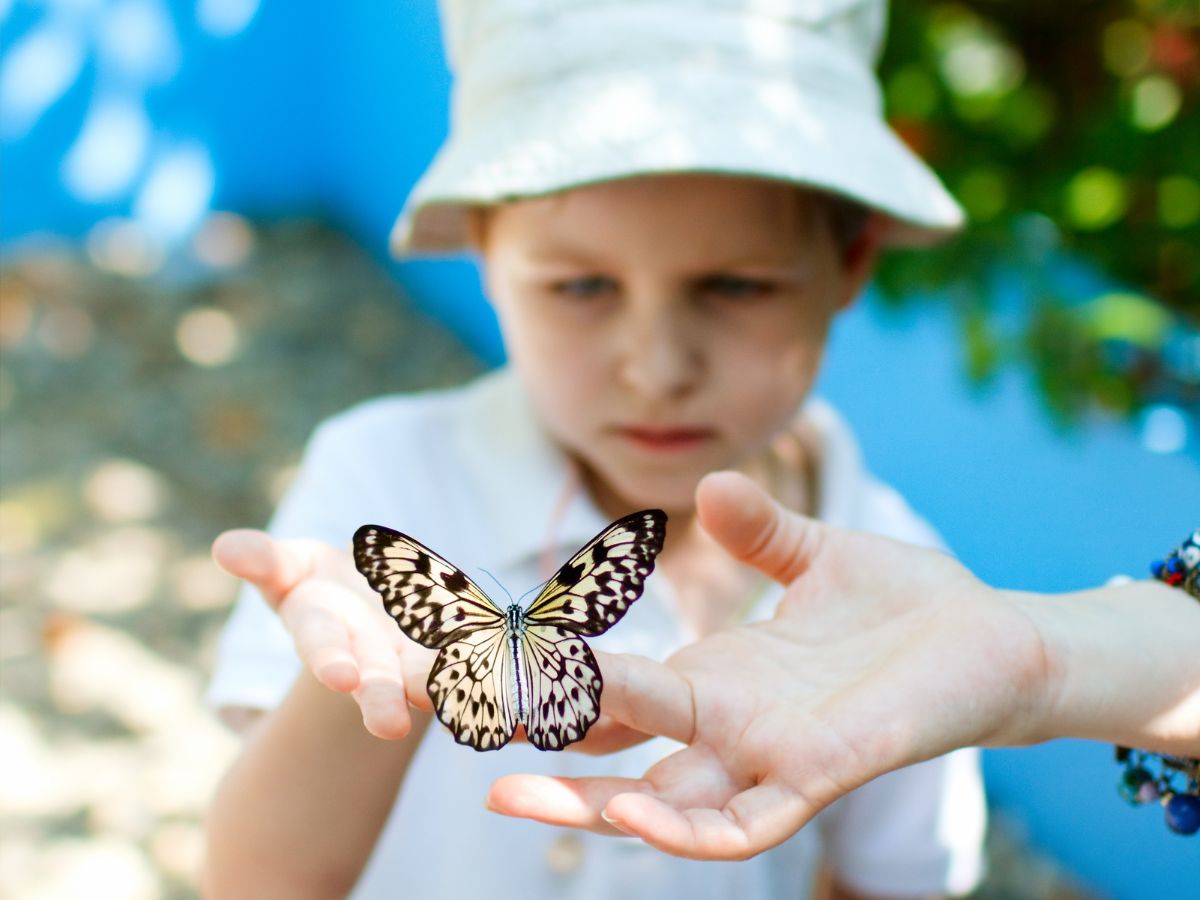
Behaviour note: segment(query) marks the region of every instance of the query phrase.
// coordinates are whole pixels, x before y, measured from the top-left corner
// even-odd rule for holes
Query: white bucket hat
[[[447,52],[455,77],[450,136],[409,197],[391,236],[396,255],[454,252],[466,248],[468,208],[605,181],[647,174],[705,172],[783,180],[842,195],[887,214],[896,222],[889,235],[892,243],[927,244],[962,226],[963,212],[934,175],[887,127],[873,69],[886,21],[885,0],[441,0]]]

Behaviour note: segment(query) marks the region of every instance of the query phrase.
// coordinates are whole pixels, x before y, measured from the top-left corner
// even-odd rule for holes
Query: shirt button
[[[546,850],[545,858],[548,868],[558,876],[568,876],[578,871],[583,862],[585,850],[582,838],[579,834],[572,832],[564,832],[555,839]]]

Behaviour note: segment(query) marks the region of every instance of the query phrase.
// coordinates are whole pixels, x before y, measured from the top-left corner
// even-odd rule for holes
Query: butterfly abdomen
[[[514,707],[512,711],[515,722],[525,723],[528,721],[529,686],[524,676],[524,662],[522,658],[522,637],[525,631],[524,612],[520,605],[514,603],[506,609],[506,638],[510,663],[509,674],[512,686],[511,699]]]

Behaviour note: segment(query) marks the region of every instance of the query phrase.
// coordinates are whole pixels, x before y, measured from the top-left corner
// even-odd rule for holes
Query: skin
[[[635,509],[658,506],[672,514],[671,534],[657,566],[674,585],[684,616],[698,635],[724,624],[760,576],[721,552],[694,519],[694,491],[699,480],[714,468],[752,467],[790,421],[816,375],[831,319],[858,294],[872,268],[883,231],[876,219],[850,247],[838,248],[811,197],[781,183],[715,176],[643,176],[502,205],[480,219],[479,250],[511,360],[549,434],[577,464],[583,484],[599,507],[614,518]],[[211,897],[341,897],[360,875],[430,717],[425,685],[431,654],[402,637],[344,554],[315,542],[274,540],[261,532],[240,530],[221,534],[212,548],[218,565],[259,588],[292,634],[305,670],[281,706],[259,718],[210,806],[206,890]],[[629,731],[616,725],[581,749],[599,752],[630,740]]]
[[[594,500],[612,517],[652,505],[668,511],[675,532],[693,517],[695,485],[709,471],[741,466],[754,457],[784,428],[812,387],[833,316],[858,294],[875,259],[875,242],[869,238],[842,258],[813,204],[791,188],[770,182],[696,175],[622,180],[504,206],[489,214],[481,235],[488,292],[498,313],[510,359],[550,435],[580,464]],[[627,428],[694,428],[702,433],[695,446],[674,452],[649,449],[628,438]]]
[[[604,705],[610,720],[603,738],[612,747],[645,733],[666,735],[689,745],[649,769],[641,779],[510,776],[495,782],[487,803],[498,812],[559,824],[635,835],[666,852],[699,859],[744,859],[784,841],[829,803],[880,774],[966,746],[1020,746],[1059,737],[1085,737],[1197,758],[1200,747],[1200,604],[1180,590],[1151,581],[1048,597],[989,588],[949,556],[864,534],[835,529],[785,510],[747,478],[720,472],[702,481],[697,500],[701,522],[728,552],[788,587],[774,619],[720,632],[686,648],[662,664],[631,656],[600,655],[606,681]]]

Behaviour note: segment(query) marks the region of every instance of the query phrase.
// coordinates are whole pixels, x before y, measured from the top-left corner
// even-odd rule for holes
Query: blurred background
[[[406,194],[444,134],[448,82],[433,0],[324,4],[267,0],[0,0],[0,591],[0,812],[0,895],[17,898],[193,897],[205,800],[237,745],[202,706],[213,643],[235,589],[208,561],[208,543],[221,528],[265,523],[315,422],[357,400],[384,392],[458,383],[504,358],[470,261],[391,263],[385,238]],[[1121,572],[1137,575],[1200,523],[1200,16],[1196,0],[976,0],[960,3],[896,0],[882,70],[890,117],[901,134],[937,168],[975,221],[970,233],[938,251],[893,255],[868,296],[839,322],[820,388],[857,427],[870,463],[936,525],[967,565],[998,586],[1051,591],[1091,586]],[[1183,897],[1200,882],[1200,845],[1166,832],[1159,808],[1129,808],[1116,796],[1112,748],[1080,741],[984,755],[994,819],[993,876],[979,897]]]

